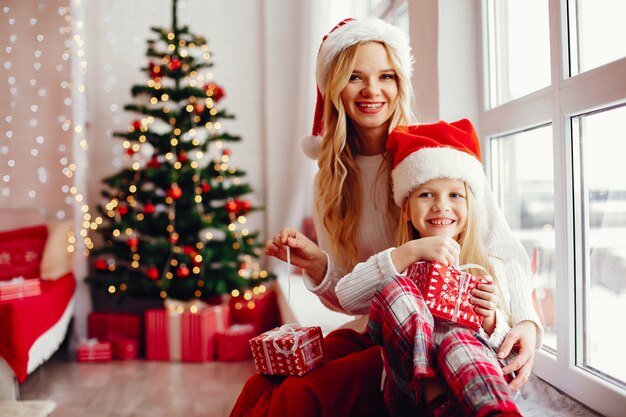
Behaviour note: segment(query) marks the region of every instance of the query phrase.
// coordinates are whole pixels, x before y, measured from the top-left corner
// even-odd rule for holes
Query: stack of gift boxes
[[[146,310],[144,316],[114,313],[91,313],[88,318],[89,338],[78,346],[78,360],[82,362],[104,362],[114,359],[135,359],[145,349],[145,358],[149,360],[195,362],[203,362],[215,360],[232,362],[254,359],[258,373],[272,375],[302,375],[319,366],[326,360],[321,329],[317,327],[302,327],[291,325],[280,326],[280,316],[274,291],[270,288],[260,291],[251,291],[232,297],[226,302],[216,305],[208,305],[201,302],[183,302],[166,300],[164,308]]]
[[[123,360],[132,360],[138,357],[142,347],[142,329],[141,316],[131,314],[113,313],[91,312],[88,317],[88,335],[89,339],[81,342],[78,346],[77,351],[77,359],[81,362],[105,362],[112,359]]]

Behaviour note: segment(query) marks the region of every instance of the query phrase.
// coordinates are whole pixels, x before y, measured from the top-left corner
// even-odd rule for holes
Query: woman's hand
[[[506,358],[514,347],[518,347],[518,355],[514,360],[502,369],[505,375],[517,370],[517,375],[509,384],[511,390],[517,390],[526,383],[531,372],[534,362],[537,329],[534,323],[530,321],[522,321],[514,326],[508,333],[498,352],[498,358]]]
[[[492,334],[496,325],[496,316],[495,312],[498,302],[498,298],[495,286],[491,284],[479,284],[472,292],[472,296],[469,301],[474,305],[474,311],[483,317],[482,327],[488,335]]]
[[[285,262],[287,261],[286,245],[290,248],[290,260],[291,264],[304,269],[317,285],[322,281],[326,273],[327,261],[326,256],[315,243],[299,232],[294,229],[283,229],[270,240],[266,242],[265,251],[266,255],[273,256]]]

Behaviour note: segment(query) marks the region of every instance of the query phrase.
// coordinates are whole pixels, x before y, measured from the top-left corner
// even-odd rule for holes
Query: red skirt
[[[383,364],[380,347],[375,345],[369,337],[349,329],[341,329],[330,333],[325,339],[325,347],[329,360],[323,365],[300,377],[269,376],[255,374],[246,382],[229,417],[280,417],[284,416],[319,417],[349,417],[387,416],[382,393],[380,389]]]

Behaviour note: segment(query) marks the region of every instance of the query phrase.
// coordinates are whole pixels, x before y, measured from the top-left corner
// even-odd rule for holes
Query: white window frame
[[[582,241],[581,202],[578,146],[573,147],[570,118],[588,112],[626,103],[626,57],[570,78],[568,67],[564,65],[568,58],[567,0],[549,0],[551,86],[491,109],[484,105],[479,111],[480,128],[483,140],[541,125],[548,122],[552,124],[553,134],[555,217],[555,270],[556,278],[557,352],[556,357],[544,350],[537,352],[533,373],[595,410],[607,416],[623,415],[626,405],[626,390],[576,365],[582,352],[582,336],[576,341],[576,327],[580,333],[583,321],[582,300],[582,291],[584,248]],[[487,103],[488,84],[481,75],[482,103]],[[486,0],[481,0],[482,30],[486,32]],[[485,162],[489,161],[489,147],[484,145]],[[483,75],[485,70],[487,54],[483,52]],[[483,51],[487,51],[488,45],[483,41]]]

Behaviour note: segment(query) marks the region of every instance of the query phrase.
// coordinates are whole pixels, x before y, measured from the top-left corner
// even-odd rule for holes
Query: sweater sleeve
[[[382,282],[385,278],[399,275],[392,262],[390,254],[396,248],[390,248],[382,252],[373,255],[364,262],[357,264],[351,273],[344,276],[338,283],[335,289],[339,302],[348,313],[352,314],[369,314],[370,303],[379,289]]]

